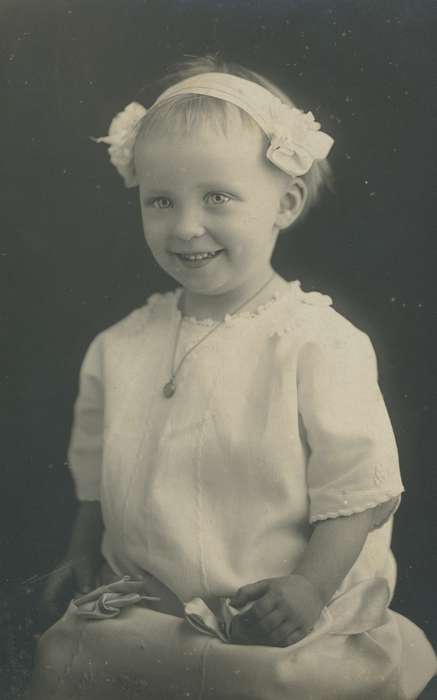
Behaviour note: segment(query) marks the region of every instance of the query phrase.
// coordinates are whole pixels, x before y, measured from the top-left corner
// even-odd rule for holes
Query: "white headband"
[[[311,112],[305,113],[298,109],[285,104],[268,90],[257,83],[226,73],[207,73],[194,76],[179,82],[162,93],[155,102],[152,107],[174,96],[188,94],[198,94],[214,97],[232,103],[243,110],[252,117],[269,139],[269,146],[265,155],[272,163],[289,175],[296,176],[303,175],[309,171],[314,161],[326,158],[333,144],[333,139],[321,131]],[[92,140],[108,144],[111,161],[123,178],[127,187],[132,187],[137,185],[133,159],[133,149],[142,119],[147,111],[141,104],[132,102],[112,120],[108,136]]]

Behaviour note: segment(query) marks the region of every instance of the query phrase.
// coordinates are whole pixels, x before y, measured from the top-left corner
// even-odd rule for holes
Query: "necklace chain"
[[[176,368],[175,367],[175,363],[177,348],[182,326],[183,319],[182,312],[178,326],[173,349],[172,360],[172,368],[170,378],[163,388],[163,393],[166,398],[171,398],[174,394],[176,390],[176,384],[175,380],[178,373],[188,356],[203,342],[223,324],[228,316],[233,316],[245,306],[258,296],[271,282],[275,276],[275,271],[264,284],[252,295],[230,313],[220,320],[185,353],[180,360]]]

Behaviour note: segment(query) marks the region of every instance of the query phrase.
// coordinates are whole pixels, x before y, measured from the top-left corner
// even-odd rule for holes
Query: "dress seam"
[[[198,444],[197,442],[195,471],[196,487],[196,516],[198,525],[197,530],[197,536],[200,564],[200,571],[203,587],[206,595],[210,595],[210,589],[208,581],[208,576],[202,539],[203,528],[201,527],[202,507],[201,469],[201,462],[205,440],[206,425],[208,418],[210,401],[208,401],[199,431]],[[210,396],[213,396],[215,385],[218,380],[218,372],[212,387]]]
[[[201,513],[201,489],[200,468],[200,464],[205,436],[206,413],[203,418],[199,433],[199,436],[196,453],[196,467],[195,471],[196,487],[196,499],[197,539],[199,555],[200,571],[202,580],[202,584],[207,594],[209,589],[202,540]]]
[[[200,685],[198,697],[198,700],[204,700],[204,693],[206,681],[206,658],[209,651],[209,648],[212,641],[211,639],[207,639],[202,651],[201,660],[201,672]]]
[[[142,451],[147,439],[150,434],[149,423],[150,425],[149,417],[151,414],[153,409],[153,405],[151,402],[147,414],[147,418],[144,419],[143,423],[145,427],[138,443],[135,455],[136,461],[136,467],[131,471],[128,482],[121,514],[121,537],[123,544],[124,551],[128,552],[127,537],[126,533],[127,529],[128,507],[131,496],[134,479],[141,467],[141,465],[138,458]],[[150,556],[150,540],[146,535],[145,548]],[[150,533],[149,522],[149,514],[147,514],[147,533]],[[169,336],[173,331],[173,323],[170,323],[169,332]]]

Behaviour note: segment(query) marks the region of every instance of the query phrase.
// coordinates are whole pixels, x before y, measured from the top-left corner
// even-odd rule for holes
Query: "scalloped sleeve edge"
[[[374,509],[374,516],[371,531],[378,529],[388,522],[389,519],[394,516],[401,502],[402,492],[397,491],[396,493],[379,494],[375,499],[346,508],[340,508],[334,511],[312,514],[309,522],[313,524],[322,521],[339,517],[345,517],[360,513],[370,509]]]

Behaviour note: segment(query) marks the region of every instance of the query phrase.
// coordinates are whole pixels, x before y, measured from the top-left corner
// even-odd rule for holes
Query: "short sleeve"
[[[309,448],[307,478],[311,522],[352,514],[375,508],[374,528],[381,526],[393,513],[398,506],[403,488],[399,470],[398,453],[391,424],[378,383],[376,356],[369,338],[333,310],[329,308],[329,322],[325,322],[318,333],[301,348],[298,373],[298,390],[300,415]]]
[[[68,454],[68,462],[75,484],[78,500],[100,500],[100,490],[102,451],[103,414],[103,391],[101,365],[100,336],[96,337],[89,347],[82,364],[79,381],[79,389],[75,404]]]

